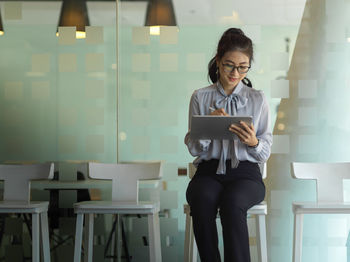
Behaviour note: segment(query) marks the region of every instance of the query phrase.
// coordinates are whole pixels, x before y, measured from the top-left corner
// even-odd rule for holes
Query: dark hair
[[[249,63],[253,62],[253,46],[252,42],[250,38],[246,36],[242,30],[237,28],[230,28],[224,32],[218,44],[217,51],[216,55],[211,59],[208,65],[208,78],[214,83],[218,81],[216,58],[221,59],[227,51],[228,52],[233,51],[237,51],[241,52],[245,54],[249,57]],[[242,80],[245,84],[251,87],[252,85],[249,79],[245,78]]]

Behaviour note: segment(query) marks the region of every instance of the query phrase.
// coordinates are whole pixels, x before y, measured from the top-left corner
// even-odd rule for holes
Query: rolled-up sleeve
[[[189,114],[188,131],[185,137],[184,141],[187,146],[189,151],[192,156],[200,156],[206,153],[209,149],[210,143],[211,145],[211,140],[194,140],[190,138],[191,123],[191,119],[192,115],[201,115],[197,93],[196,91],[192,94],[189,107]]]

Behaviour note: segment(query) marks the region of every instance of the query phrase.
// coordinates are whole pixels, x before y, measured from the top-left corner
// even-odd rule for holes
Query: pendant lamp
[[[76,37],[77,39],[81,39],[86,37],[85,26],[89,26],[89,21],[87,8],[86,1],[84,0],[63,0],[61,8],[60,16],[59,20],[58,27],[63,27],[74,26],[76,27]],[[57,31],[56,35],[58,36],[58,29],[57,27]]]
[[[0,36],[4,35],[4,30],[2,22],[1,13],[1,9],[0,12]]]
[[[159,30],[160,26],[176,26],[176,19],[173,5],[172,0],[149,0],[147,7],[146,15],[145,26],[150,26],[150,30],[151,34],[159,34]]]

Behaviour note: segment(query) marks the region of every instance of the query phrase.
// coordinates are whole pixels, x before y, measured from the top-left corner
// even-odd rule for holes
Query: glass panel
[[[77,175],[85,175],[81,179],[87,179],[87,171],[78,169],[76,164],[88,161],[117,162],[117,82],[116,59],[117,55],[116,34],[116,1],[101,1],[87,2],[87,12],[90,23],[86,28],[86,38],[76,39],[76,26],[58,26],[63,1],[0,1],[0,28],[4,30],[4,35],[0,34],[0,163],[30,163],[51,161],[55,162],[55,177],[69,185],[69,181],[77,180]],[[68,224],[75,227],[75,216],[72,207],[73,203],[95,197],[99,200],[110,198],[111,193],[108,188],[101,192],[95,189],[95,194],[89,194],[88,189],[76,190],[48,190],[46,185],[40,190],[33,190],[31,196],[32,200],[50,200],[50,207],[49,211],[51,244],[51,261],[69,261],[73,259],[74,243],[74,230],[64,230],[58,219],[74,219]],[[21,261],[26,257],[31,257],[31,241],[27,228],[16,238],[21,251],[15,256],[8,251],[8,245],[11,245],[13,237],[1,238],[0,257],[6,261]],[[100,255],[96,261],[101,261],[101,254],[96,247],[95,254]],[[107,232],[110,227],[103,225],[103,231]],[[86,4],[86,1],[74,1],[69,2]],[[55,186],[65,187],[62,183]]]
[[[0,161],[29,161],[92,160],[107,162],[115,162],[117,157],[116,142],[116,42],[116,2],[87,2],[90,25],[86,29],[86,39],[76,39],[76,28],[72,26],[58,26],[62,2],[54,1],[24,2],[2,2],[0,9],[5,34],[0,39],[0,120],[1,124]],[[58,28],[59,37],[55,36]]]
[[[25,162],[79,160],[93,160],[107,162],[162,159],[169,163],[160,192],[169,198],[161,213],[163,232],[167,232],[168,218],[171,222],[171,233],[177,223],[179,234],[174,239],[162,239],[163,253],[172,260],[183,261],[183,234],[185,226],[182,203],[186,203],[185,193],[189,178],[177,176],[177,168],[185,168],[193,159],[183,142],[188,126],[188,103],[194,90],[207,86],[207,64],[214,55],[219,37],[229,27],[240,27],[255,43],[255,58],[249,76],[254,88],[264,91],[270,105],[274,142],[267,169],[268,236],[269,261],[284,261],[286,257],[292,257],[291,244],[293,224],[291,206],[293,200],[315,200],[315,185],[310,181],[294,182],[290,175],[290,161],[341,162],[348,161],[350,121],[346,118],[349,98],[349,2],[341,0],[289,0],[281,1],[269,0],[231,1],[193,1],[171,0],[174,7],[176,25],[156,27],[145,26],[147,1],[118,1],[118,39],[116,33],[116,2],[88,1],[87,6],[90,22],[85,39],[76,39],[76,29],[69,26],[58,27],[62,1],[4,1],[0,2],[1,20],[4,33],[0,38],[0,162]],[[349,218],[345,216],[331,217],[326,215],[305,218],[303,261],[343,261],[346,257],[346,241],[349,229]],[[146,261],[148,257],[148,249],[140,239],[144,234],[145,220],[139,219],[130,235],[135,261]],[[257,259],[253,233],[251,241],[252,259]],[[345,183],[345,193],[350,192],[350,183]],[[145,190],[144,197],[151,197],[151,192]]]
[[[349,3],[345,1],[318,1],[311,0],[306,1],[296,42],[287,77],[289,81],[289,97],[281,100],[274,129],[274,137],[277,144],[268,164],[268,184],[271,189],[266,198],[270,204],[271,246],[271,259],[278,261],[292,257],[291,241],[293,237],[292,201],[314,201],[316,197],[316,185],[314,181],[293,181],[290,174],[290,162],[294,161],[303,162],[344,162],[349,161],[349,142],[347,138],[350,133],[350,123],[347,114],[349,109],[348,102],[350,97],[349,86],[349,72],[350,68],[349,59],[349,19],[346,14],[350,7]],[[349,236],[349,215],[304,215],[304,221],[302,261],[346,261],[346,253]],[[344,183],[345,201],[348,201],[347,194],[349,190],[349,183]]]

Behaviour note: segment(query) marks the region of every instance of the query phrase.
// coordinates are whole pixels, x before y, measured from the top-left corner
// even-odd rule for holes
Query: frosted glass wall
[[[271,261],[291,261],[292,253],[292,239],[293,219],[291,208],[291,201],[314,201],[316,197],[316,185],[314,181],[296,181],[291,178],[290,171],[290,161],[341,162],[350,160],[349,141],[350,129],[348,116],[350,95],[349,86],[350,67],[349,60],[350,49],[349,40],[349,2],[343,1],[310,0],[306,3],[287,79],[290,96],[281,100],[278,112],[278,117],[275,125],[273,154],[269,161],[268,200],[270,211],[269,219],[270,247]],[[344,262],[350,260],[348,248],[350,221],[348,215],[305,215],[302,261],[313,261],[326,262],[335,261]],[[344,192],[346,201],[349,201],[349,184],[345,182]]]
[[[192,159],[182,141],[187,129],[189,99],[194,90],[208,85],[206,67],[215,52],[218,39],[225,29],[232,27],[242,28],[255,44],[255,60],[248,76],[256,89],[263,90],[269,100],[274,130],[274,144],[267,171],[268,233],[269,262],[291,261],[292,243],[292,201],[315,199],[315,184],[311,181],[294,181],[290,175],[290,161],[349,161],[348,140],[350,126],[347,116],[349,96],[349,23],[348,18],[349,2],[344,0],[294,0],[276,1],[272,0],[226,1],[201,1],[173,0],[178,27],[161,27],[160,35],[149,35],[149,28],[143,26],[147,2],[119,1],[118,21],[116,21],[116,2],[87,2],[92,25],[86,40],[74,40],[71,28],[63,28],[59,38],[55,36],[61,2],[1,2],[0,6],[5,35],[0,37],[0,161],[95,160],[107,162],[162,159],[166,161],[163,181],[154,188],[143,186],[140,193],[142,199],[159,198],[161,202],[161,226],[163,261],[183,261],[184,219],[183,208],[188,177],[178,175],[178,168],[185,168]],[[305,221],[303,261],[347,261],[347,245],[349,218],[345,216],[308,216]],[[146,235],[146,221],[142,218],[127,220],[129,245],[135,261],[148,261],[148,249],[140,239]],[[252,260],[256,261],[255,221],[249,218]],[[345,194],[348,200],[350,189],[346,183]],[[116,22],[120,32],[116,37]],[[118,47],[119,61],[115,61]]]
[[[117,162],[117,156],[117,117],[116,22],[116,2],[98,3],[88,3],[88,11],[91,25],[86,28],[86,39],[75,39],[75,27],[59,27],[59,37],[56,36],[57,25],[62,1],[21,2],[1,1],[0,6],[2,20],[5,34],[0,37],[0,163],[21,163],[55,161],[55,168],[58,173],[59,180],[77,180],[77,162],[97,161],[102,162]],[[54,191],[33,189],[31,193],[32,200],[50,200],[50,223],[55,231],[55,235],[51,237],[52,261],[72,261],[74,245],[75,220],[72,204],[80,198],[76,190],[66,190]],[[0,256],[7,261],[22,261],[22,256],[30,257],[30,236],[21,218],[6,218],[6,232],[1,242]],[[84,197],[109,198],[110,189],[90,191],[89,195],[86,188]],[[102,223],[95,231],[104,236],[107,227]],[[86,166],[80,170],[87,179]],[[6,235],[16,234],[15,242]],[[102,256],[96,247],[96,253],[100,262]],[[4,228],[5,216],[0,219]]]
[[[116,35],[115,22],[111,25],[92,24],[87,30],[87,39],[75,39],[75,27],[60,27],[60,36],[56,37],[57,24],[61,3],[44,2],[39,5],[35,3],[15,2],[4,2],[1,6],[2,16],[5,33],[0,39],[0,158],[0,162],[23,161],[95,160],[110,162],[116,162]]]

